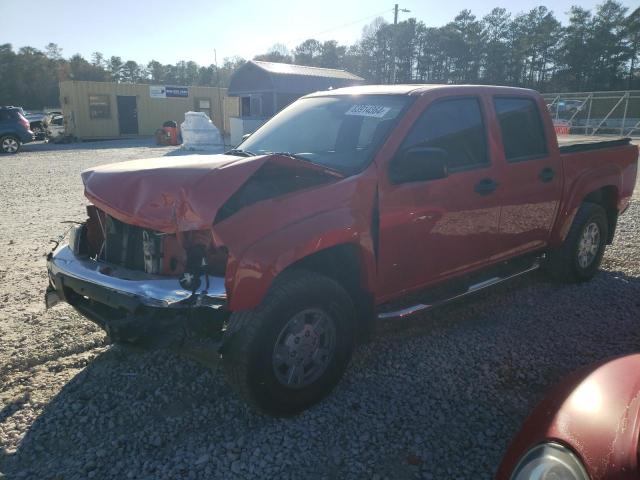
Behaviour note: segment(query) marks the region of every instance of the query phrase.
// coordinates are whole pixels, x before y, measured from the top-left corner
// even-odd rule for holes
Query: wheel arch
[[[606,185],[587,194],[584,198],[581,203],[589,202],[600,205],[605,211],[607,215],[608,233],[606,241],[606,244],[611,244],[614,236],[618,217],[618,210],[617,208],[619,196],[619,192],[617,186],[613,185]]]
[[[364,219],[354,218],[352,213],[347,209],[327,212],[291,225],[264,238],[231,260],[227,267],[225,283],[229,297],[229,310],[234,311],[249,310],[258,306],[277,277],[286,271],[294,269],[313,271],[333,279],[351,295],[355,304],[372,302],[376,277],[376,264],[372,236]]]
[[[333,280],[345,289],[353,301],[357,314],[357,330],[359,334],[366,334],[369,330],[371,321],[373,317],[374,301],[373,293],[366,288],[366,268],[357,246],[351,243],[342,243],[317,251],[290,264],[281,274],[291,270],[302,270],[311,271],[325,276]]]
[[[610,164],[601,168],[585,170],[581,175],[572,182],[570,187],[565,189],[562,202],[551,238],[550,245],[553,248],[559,247],[564,241],[568,233],[580,206],[586,202],[596,203],[604,208],[607,214],[609,232],[606,244],[610,244],[613,238],[617,221],[620,197],[622,175],[620,169],[614,164]]]

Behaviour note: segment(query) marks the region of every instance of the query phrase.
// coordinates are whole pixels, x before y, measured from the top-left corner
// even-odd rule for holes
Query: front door
[[[431,103],[415,122],[391,162],[391,166],[406,150],[416,146],[445,150],[449,176],[436,180],[395,183],[389,179],[384,181],[380,186],[379,295],[383,300],[474,269],[486,264],[499,249],[498,232],[500,209],[500,170],[490,159],[482,104],[479,98],[471,97],[442,98]]]
[[[137,135],[139,132],[138,128],[137,107],[136,96],[117,96],[118,119],[119,123],[119,131],[121,135]]]

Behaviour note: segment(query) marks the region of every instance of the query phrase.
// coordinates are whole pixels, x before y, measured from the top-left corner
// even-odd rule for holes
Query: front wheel
[[[600,266],[605,249],[606,241],[608,237],[608,225],[606,212],[600,205],[588,202],[584,202],[580,207],[574,219],[573,223],[563,244],[559,249],[550,252],[548,270],[555,279],[570,283],[581,282],[589,280],[596,274]]]
[[[228,344],[223,354],[223,363],[229,384],[248,403],[262,412],[277,416],[288,416],[299,412],[318,402],[332,390],[343,374],[349,361],[354,344],[353,320],[355,316],[354,306],[347,292],[333,280],[313,272],[293,271],[284,273],[270,290],[262,304],[255,311],[235,313],[231,317],[228,329]]]
[[[9,135],[8,136],[4,136],[0,138],[0,148],[3,153],[11,154],[15,154],[20,150],[21,144],[19,139],[13,136]]]

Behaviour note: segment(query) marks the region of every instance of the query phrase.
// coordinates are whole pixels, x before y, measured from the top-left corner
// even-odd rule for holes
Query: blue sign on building
[[[183,87],[167,86],[165,87],[166,97],[188,97],[188,87]]]

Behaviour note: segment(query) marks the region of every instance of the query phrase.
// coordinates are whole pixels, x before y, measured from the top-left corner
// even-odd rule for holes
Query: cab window
[[[447,165],[450,172],[475,168],[490,164],[487,150],[486,131],[478,98],[456,98],[439,101],[429,106],[418,119],[402,144],[401,151],[413,147],[430,147],[444,149],[447,154]]]
[[[548,153],[539,111],[534,100],[530,98],[497,97],[493,100],[500,127],[505,157],[508,162],[516,162],[543,157]]]

